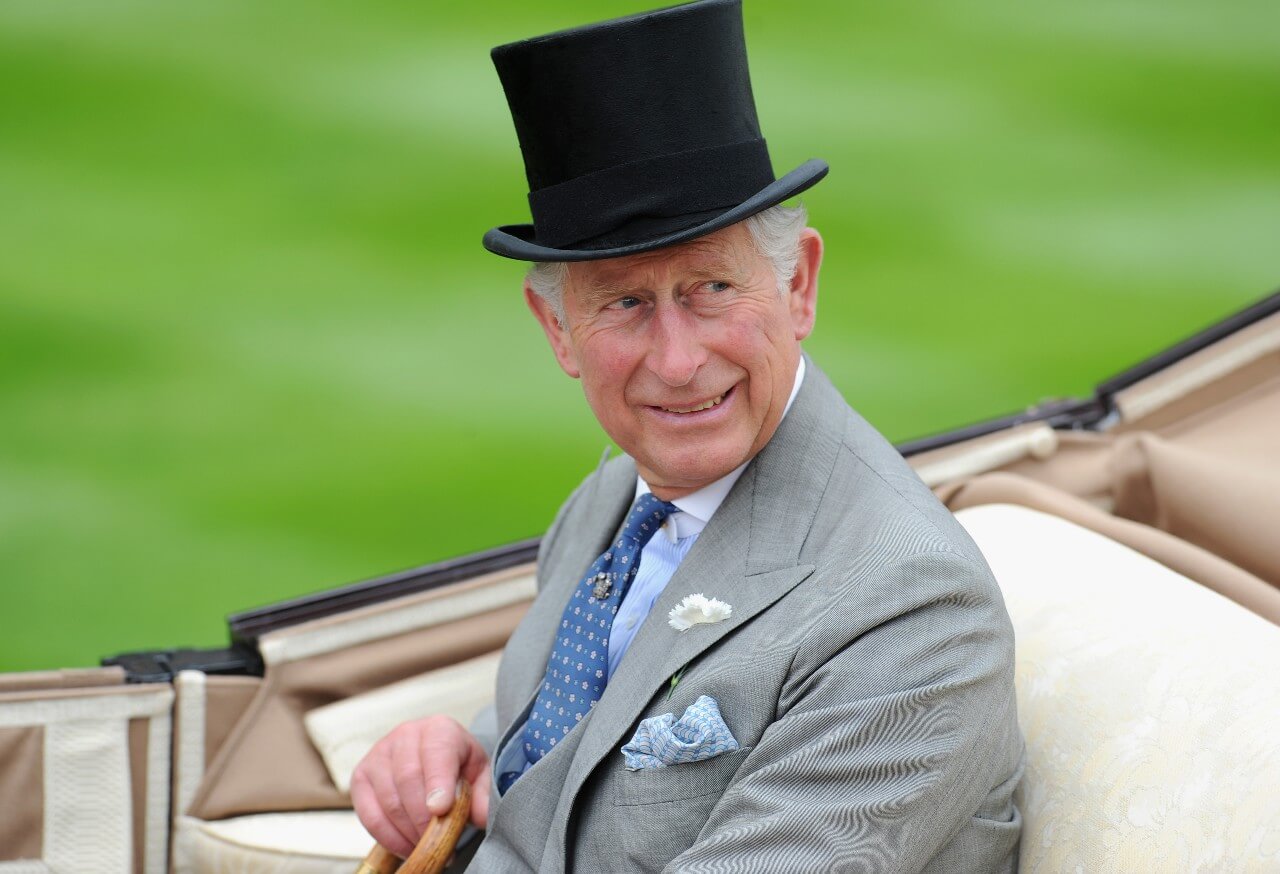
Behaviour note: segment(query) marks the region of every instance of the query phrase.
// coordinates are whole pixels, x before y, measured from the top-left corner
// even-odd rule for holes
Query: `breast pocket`
[[[611,820],[611,827],[602,830],[608,835],[609,866],[597,870],[624,870],[636,872],[659,872],[674,858],[693,845],[748,753],[749,749],[741,749],[706,760],[637,771],[621,771],[611,775],[614,806],[597,812],[600,820]]]
[[[671,765],[666,767],[622,772],[614,782],[614,804],[620,806],[638,806],[673,802],[696,798],[721,795],[749,752],[749,748],[728,752],[706,760]]]

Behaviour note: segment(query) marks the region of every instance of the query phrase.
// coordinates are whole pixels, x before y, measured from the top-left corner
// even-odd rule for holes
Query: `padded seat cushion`
[[[492,702],[501,654],[499,650],[308,711],[304,719],[307,733],[324,760],[334,785],[344,793],[349,792],[351,776],[355,768],[376,742],[403,722],[430,714],[449,715],[464,725],[469,725],[479,711]]]
[[[1105,871],[1280,870],[1280,748],[1274,722],[1280,707],[1280,627],[1130,549],[1073,523],[1021,507],[988,504],[956,513],[981,548],[1001,586],[1016,633],[1016,677],[1020,722],[1027,744],[1027,768],[1017,798],[1024,819],[1021,871]]]
[[[181,839],[187,850],[181,870],[195,874],[352,874],[375,843],[351,811],[311,811],[307,812],[259,814],[207,822],[184,817],[179,828],[186,832]]]

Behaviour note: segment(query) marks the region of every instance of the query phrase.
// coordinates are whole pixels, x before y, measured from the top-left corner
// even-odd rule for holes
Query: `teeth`
[[[700,405],[688,408],[662,408],[664,411],[676,413],[690,413],[708,409],[721,403],[725,396],[722,394]]]

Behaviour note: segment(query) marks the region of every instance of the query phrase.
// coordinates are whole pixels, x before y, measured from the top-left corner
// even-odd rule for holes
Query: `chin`
[[[680,452],[677,457],[654,458],[652,464],[645,465],[654,475],[656,481],[670,488],[685,489],[690,492],[695,491],[728,474],[747,460],[747,452],[707,450],[705,446],[692,447],[690,452]]]

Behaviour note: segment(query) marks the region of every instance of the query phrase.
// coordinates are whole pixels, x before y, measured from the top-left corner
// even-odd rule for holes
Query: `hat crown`
[[[597,171],[663,156],[761,139],[748,70],[740,0],[702,0],[694,3],[648,12],[503,45],[492,50],[492,57],[504,89],[522,150],[530,190],[535,192]]]
[[[827,164],[814,158],[777,180],[759,126],[749,77],[740,0],[702,0],[550,34],[493,48],[492,57],[506,95],[524,159],[533,223],[493,227],[484,236],[485,247],[498,254],[523,260],[576,261],[622,256],[672,245],[723,229],[807,189],[827,173]]]

